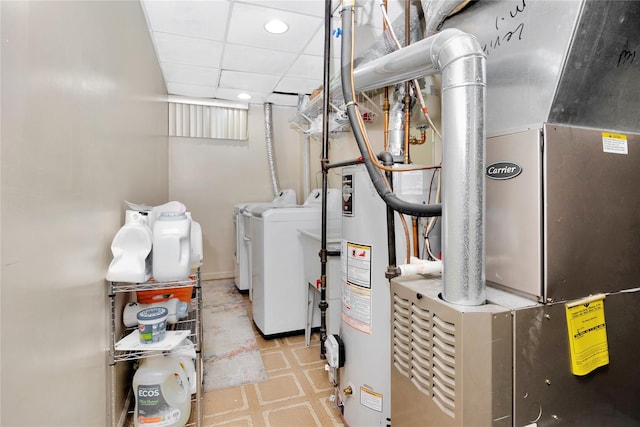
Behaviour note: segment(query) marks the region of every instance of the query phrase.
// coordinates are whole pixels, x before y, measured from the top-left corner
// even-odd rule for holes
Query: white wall
[[[4,426],[101,426],[107,425],[107,287],[103,276],[111,259],[110,242],[123,221],[123,199],[161,204],[168,196],[168,157],[166,92],[140,5],[138,1],[94,2],[75,1],[49,2],[1,1],[0,5],[2,50],[1,101],[1,204],[1,407],[0,424]]]
[[[249,140],[243,141],[170,137],[170,180],[169,199],[183,202],[202,226],[204,243],[204,264],[201,272],[204,279],[233,278],[233,253],[235,242],[233,223],[233,205],[242,202],[265,202],[274,199],[265,143],[264,108],[262,104],[251,104],[249,111]],[[296,109],[291,107],[272,106],[273,140],[280,189],[292,188],[296,190],[299,204],[304,201],[303,184],[304,136],[294,127],[289,125],[289,119],[295,115]],[[352,134],[348,132],[331,138],[329,152],[330,163],[354,159],[360,156]],[[320,164],[322,144],[322,137],[310,138],[310,189],[321,187],[322,179]],[[367,128],[373,148],[377,154],[383,147],[383,118],[381,114]],[[431,164],[433,145],[412,146],[412,156],[417,164]],[[341,188],[340,169],[334,169],[329,172],[329,187]]]
[[[264,108],[262,104],[250,104],[248,117],[248,141],[170,137],[170,182],[169,199],[182,201],[192,213],[194,219],[200,223],[203,231],[204,263],[201,271],[203,279],[212,279],[233,277],[233,250],[235,243],[233,224],[233,207],[236,203],[271,201],[274,197],[266,150]],[[289,127],[288,120],[295,112],[295,108],[272,106],[274,154],[280,189],[295,188],[300,204],[304,199],[302,193],[302,139],[300,133]]]

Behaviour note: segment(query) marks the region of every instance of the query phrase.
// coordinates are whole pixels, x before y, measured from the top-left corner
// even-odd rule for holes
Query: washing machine
[[[249,221],[243,221],[243,213],[246,211],[250,212],[254,208],[260,206],[295,206],[297,203],[295,190],[291,189],[287,189],[282,191],[270,202],[247,202],[234,205],[234,210],[233,221],[235,234],[234,261],[234,282],[237,288],[241,291],[245,291],[250,289],[250,269],[248,243],[245,243],[245,223],[249,223]]]
[[[321,224],[322,192],[318,189],[311,192],[302,206],[296,207],[257,207],[252,210],[251,225],[252,255],[252,310],[254,322],[263,335],[267,336],[304,330],[306,323],[307,294],[308,286],[304,279],[304,265],[302,241],[300,229],[318,228]],[[341,192],[337,189],[328,189],[327,206],[328,227],[335,229],[340,228]]]

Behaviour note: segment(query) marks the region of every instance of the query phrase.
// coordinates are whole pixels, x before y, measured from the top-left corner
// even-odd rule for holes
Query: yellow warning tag
[[[618,134],[607,132],[602,132],[602,136],[603,152],[617,154],[628,155],[628,147],[627,136],[623,134]]]
[[[609,361],[608,347],[604,309],[604,294],[599,294],[565,304],[571,359],[571,370],[574,375],[583,376],[602,366],[607,365]]]

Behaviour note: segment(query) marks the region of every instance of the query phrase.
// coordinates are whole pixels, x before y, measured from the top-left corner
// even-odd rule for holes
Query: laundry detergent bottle
[[[191,222],[188,218],[185,213],[173,212],[162,212],[155,222],[153,228],[153,249],[152,253],[153,265],[153,276],[156,281],[161,282],[187,280],[190,273],[191,267],[191,247],[190,240],[191,232],[190,228]]]
[[[186,425],[190,415],[191,405],[189,380],[185,371],[178,361],[172,357],[166,356],[156,356],[143,359],[133,378],[133,389],[135,396],[135,402],[134,423],[135,427],[182,427]]]
[[[133,213],[125,224],[116,234],[112,242],[111,249],[114,258],[108,268],[106,279],[110,281],[119,282],[128,282],[137,283],[144,282],[150,278],[152,270],[151,262],[153,257],[150,254],[152,247],[152,235],[151,231],[146,224],[146,220],[144,216],[138,213]]]

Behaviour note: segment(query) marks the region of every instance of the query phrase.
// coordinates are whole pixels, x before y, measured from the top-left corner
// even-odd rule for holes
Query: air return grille
[[[456,329],[454,324],[441,318],[429,310],[416,305],[411,301],[403,298],[395,294],[393,300],[393,364],[397,371],[409,379],[418,390],[432,398],[434,402],[443,412],[451,417],[455,417],[456,389]]]

